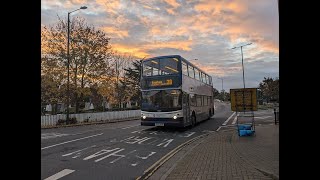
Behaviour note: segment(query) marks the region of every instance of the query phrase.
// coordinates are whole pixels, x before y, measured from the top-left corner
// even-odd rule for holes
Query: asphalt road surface
[[[216,114],[210,119],[199,124],[193,128],[179,129],[143,126],[140,126],[140,120],[136,120],[116,123],[82,126],[50,129],[41,129],[41,179],[50,180],[56,179],[71,180],[85,180],[90,179],[94,180],[107,179],[134,179],[142,175],[144,171],[157,161],[176,147],[185,142],[193,138],[208,132],[219,130],[220,126],[229,127],[234,125],[236,115],[230,110],[230,104],[216,102]],[[266,123],[272,123],[274,118],[271,110],[266,110],[262,111],[258,111],[256,116],[257,120]]]

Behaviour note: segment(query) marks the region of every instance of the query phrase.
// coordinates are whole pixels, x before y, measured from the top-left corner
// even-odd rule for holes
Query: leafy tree
[[[261,91],[263,98],[267,100],[267,102],[274,101],[280,102],[279,101],[279,78],[278,78],[275,79],[267,77],[269,78],[264,77],[264,79],[259,85],[259,87]]]
[[[125,69],[125,77],[126,77],[128,89],[129,87],[131,91],[131,100],[133,101],[140,102],[141,98],[140,95],[140,91],[141,87],[140,87],[141,69],[141,60],[136,60],[132,62],[132,67],[130,67],[127,69]]]
[[[103,31],[95,29],[95,27],[87,24],[84,19],[76,17],[71,20],[70,27],[70,89],[71,103],[76,105],[76,112],[79,112],[79,102],[83,102],[83,98],[91,94],[91,92],[88,88],[94,84],[98,84],[110,80],[113,75],[112,67],[110,63],[111,57],[111,48],[109,44],[110,40]],[[44,61],[50,61],[53,67],[45,73],[52,73],[59,70],[60,82],[64,84],[68,81],[66,80],[67,64],[67,22],[59,18],[57,25],[50,27],[44,27],[42,30],[42,55]]]
[[[213,96],[214,98],[218,98],[219,94],[219,91],[215,88],[213,88]]]

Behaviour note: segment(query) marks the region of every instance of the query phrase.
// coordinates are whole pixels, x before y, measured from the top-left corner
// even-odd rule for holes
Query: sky
[[[241,49],[236,47],[250,43],[251,45],[242,47],[245,81],[246,88],[257,87],[264,77],[279,78],[279,26],[278,5],[276,0],[68,0],[41,0],[41,26],[51,26],[58,22],[58,17],[67,19],[67,13],[86,5],[87,9],[74,12],[71,17],[81,17],[86,19],[87,23],[103,30],[111,39],[110,43],[114,50],[140,58],[146,58],[165,55],[180,55],[199,67],[213,77],[213,87],[221,92],[223,78],[223,89],[228,92],[235,88],[243,88],[243,78]]]

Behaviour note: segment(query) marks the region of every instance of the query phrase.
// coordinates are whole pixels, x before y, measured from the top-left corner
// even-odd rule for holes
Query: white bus
[[[212,82],[212,77],[179,55],[170,55],[168,56],[160,56],[147,59],[142,62],[141,85],[141,125],[146,126],[171,126],[180,127],[193,126],[199,122],[210,118],[214,113],[213,89]]]

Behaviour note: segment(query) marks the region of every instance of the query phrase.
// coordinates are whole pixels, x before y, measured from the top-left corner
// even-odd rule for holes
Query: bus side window
[[[196,106],[202,106],[202,99],[201,95],[197,95],[196,100]]]
[[[195,76],[193,66],[188,65],[188,71],[189,77],[194,78],[194,74]]]
[[[208,75],[205,75],[206,84],[210,84],[209,83]]]
[[[205,84],[205,74],[201,72],[200,71],[201,75],[201,82],[204,82]]]
[[[189,98],[190,96],[190,105],[192,106],[196,106],[196,96],[194,94],[190,94]]]
[[[195,68],[194,69],[195,75],[195,79],[198,80],[200,80],[199,74],[199,70]]]
[[[188,71],[187,64],[186,63],[182,61],[182,71],[184,75],[188,76]]]

